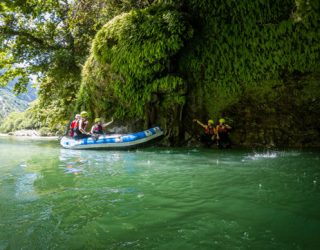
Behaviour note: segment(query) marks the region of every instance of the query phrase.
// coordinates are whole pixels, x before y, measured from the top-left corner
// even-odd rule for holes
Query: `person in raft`
[[[229,137],[229,133],[232,128],[232,127],[226,124],[224,118],[220,118],[219,120],[219,124],[217,125],[215,129],[216,133],[217,144],[219,148],[229,148],[231,145],[231,141]]]
[[[195,122],[200,125],[200,126],[204,128],[204,135],[203,133],[200,137],[200,141],[204,143],[205,145],[209,147],[214,143],[215,137],[216,132],[214,126],[214,122],[212,119],[208,120],[207,124],[206,125],[202,123],[198,120],[197,119],[193,119],[193,122]]]
[[[70,137],[74,137],[76,135],[76,131],[78,127],[79,119],[80,121],[81,116],[80,114],[76,114],[75,117],[75,119],[71,122],[70,127]]]
[[[88,113],[86,111],[82,111],[80,114],[81,117],[78,124],[74,138],[77,139],[87,138],[91,136],[91,134],[90,133],[86,131],[86,129],[88,125]]]
[[[103,129],[104,128],[113,123],[113,118],[111,119],[112,120],[106,123],[102,123],[102,122],[101,118],[95,118],[94,123],[94,124],[91,129],[91,134],[94,135],[100,135],[104,134]]]

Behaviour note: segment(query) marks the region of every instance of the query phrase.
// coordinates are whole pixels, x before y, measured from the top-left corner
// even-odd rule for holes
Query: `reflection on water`
[[[135,163],[135,160],[137,152],[135,151],[90,151],[61,149],[59,159],[60,160],[59,167],[64,170],[65,174],[74,174],[93,175],[101,173],[105,175],[113,176],[119,174],[123,170],[127,172],[133,172],[135,171],[133,167]],[[146,162],[142,162],[142,164],[150,164],[150,160],[146,160]]]
[[[185,249],[316,249],[320,244],[318,233],[320,229],[319,215],[320,203],[320,193],[319,182],[320,174],[319,153],[315,151],[260,151],[233,150],[225,151],[198,149],[175,149],[151,148],[129,151],[83,151],[60,149],[58,142],[21,142],[0,139],[0,226],[7,230],[0,230],[0,249]]]
[[[38,196],[34,188],[34,183],[37,178],[38,180],[38,174],[36,173],[27,173],[23,175],[18,177],[16,183],[16,190],[15,195],[18,200],[31,201],[37,200]]]

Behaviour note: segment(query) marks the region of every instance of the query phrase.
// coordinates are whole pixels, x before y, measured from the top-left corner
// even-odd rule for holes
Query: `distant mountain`
[[[34,101],[37,97],[37,90],[30,85],[32,84],[29,84],[27,88],[29,90],[25,93],[19,94],[19,95],[15,97],[25,101],[30,102]],[[4,88],[10,91],[11,92],[13,92],[14,87],[17,81],[18,80],[12,80],[14,81],[10,81]]]
[[[13,92],[14,85],[15,85],[18,80],[16,79],[12,81],[11,81],[4,87],[0,87],[0,121],[2,121],[6,116],[12,112],[17,111],[23,111],[27,109],[29,105],[29,102],[31,102],[37,98],[37,91],[36,89],[31,87],[30,83],[28,87],[28,92],[22,94],[16,95]],[[0,69],[0,73],[4,72]]]
[[[30,82],[28,86],[28,91],[25,93],[17,95],[14,94],[13,91],[15,85],[18,80],[16,79],[12,81],[11,81],[4,87],[0,87],[0,121],[1,121],[10,113],[16,111],[23,111],[28,107],[28,103],[31,102],[37,98],[37,90],[31,86]],[[5,71],[0,69],[0,74],[4,72]]]
[[[37,89],[32,87],[32,85],[30,81],[27,87],[28,91],[25,93],[17,95],[16,98],[18,98],[25,101],[30,102],[31,102],[37,98]],[[18,81],[17,77],[16,79],[15,79],[11,81],[4,87],[1,89],[7,89],[8,91],[13,93],[13,90],[15,85]],[[0,74],[2,74],[6,71],[4,69],[0,69]]]
[[[6,88],[0,88],[0,121],[1,121],[10,113],[16,111],[24,111],[28,106],[28,102],[24,100],[17,98],[17,96],[16,96]]]

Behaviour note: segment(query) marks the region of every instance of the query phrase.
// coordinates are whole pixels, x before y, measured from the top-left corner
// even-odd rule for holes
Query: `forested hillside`
[[[21,93],[17,95],[16,94],[16,99],[17,98],[24,101],[29,102],[27,103],[34,101],[37,97],[37,89],[34,87],[33,86],[31,82],[29,82],[28,86],[27,84],[27,89],[26,91]],[[4,87],[12,93],[14,93],[14,89],[15,85],[18,80],[13,80],[15,81],[11,81]]]
[[[31,86],[31,84],[30,83],[27,87],[27,91],[17,95],[14,94],[14,86],[17,81],[16,79],[12,81],[11,81],[4,87],[0,87],[0,110],[1,108],[0,117],[0,122],[2,122],[10,113],[15,112],[24,112],[28,107],[30,102],[34,101],[37,98],[36,89]]]
[[[5,117],[12,112],[17,111],[24,111],[28,106],[28,102],[18,99],[17,97],[8,90],[3,88],[0,88],[0,121],[2,121],[4,117]]]
[[[224,117],[233,128],[232,135],[234,143],[239,145],[286,146],[319,146],[320,80],[320,5],[318,0],[291,0],[279,1],[263,0],[213,1],[185,0],[175,1],[157,0],[124,1],[104,0],[66,1],[38,1],[6,0],[0,4],[1,62],[0,67],[8,69],[0,78],[2,86],[12,77],[22,76],[16,86],[17,92],[24,92],[29,74],[36,74],[42,79],[37,104],[27,112],[33,112],[34,119],[40,119],[37,123],[57,131],[77,112],[86,109],[90,114],[90,118],[99,117],[108,118],[113,116],[118,124],[129,126],[133,131],[159,124],[165,132],[164,143],[168,145],[184,145],[193,141],[201,131],[192,121],[197,118],[203,121]]]

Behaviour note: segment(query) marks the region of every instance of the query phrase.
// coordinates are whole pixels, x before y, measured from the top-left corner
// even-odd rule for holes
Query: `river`
[[[315,150],[277,150],[272,151],[195,149],[191,148],[149,148],[127,151],[75,151],[62,149],[57,141],[18,139],[5,137],[0,139],[0,249],[174,249],[320,249],[320,153]]]

